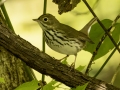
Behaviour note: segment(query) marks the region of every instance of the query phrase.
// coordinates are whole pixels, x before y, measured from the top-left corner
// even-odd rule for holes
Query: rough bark
[[[2,46],[17,57],[21,59],[23,61],[29,66],[34,69],[43,74],[48,75],[56,80],[61,82],[70,87],[75,87],[79,85],[82,85],[88,82],[90,82],[89,83],[86,90],[120,90],[120,89],[103,81],[93,78],[89,76],[87,76],[76,70],[69,70],[71,69],[67,66],[54,59],[48,55],[42,52],[37,48],[35,47],[31,44],[25,40],[23,39],[18,35],[12,32],[4,26],[0,25],[0,45]]]
[[[21,84],[25,82],[30,80],[26,72],[25,71],[25,67],[24,69],[22,61],[18,58],[14,56],[14,55],[7,51],[1,46],[0,47],[0,77],[3,78],[4,78],[5,82],[6,83],[0,83],[0,90],[12,90],[19,86]]]

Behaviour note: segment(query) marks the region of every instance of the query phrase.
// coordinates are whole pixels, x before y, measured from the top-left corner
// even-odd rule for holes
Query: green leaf
[[[79,70],[77,71],[82,71],[85,67],[86,66],[81,66],[81,65],[75,69]]]
[[[95,44],[93,44],[87,43],[87,44],[84,50],[85,50],[91,53],[92,54],[94,50],[95,52],[96,47],[99,42],[101,38],[105,33],[104,31],[98,23],[97,23],[95,24],[91,27],[91,31],[89,37],[90,35],[90,37],[93,41]],[[99,58],[103,56],[109,52],[110,50],[114,48],[114,46],[112,42],[111,41],[107,35],[106,39],[105,39],[100,47],[94,60]],[[117,23],[115,26],[115,30],[114,28],[112,32],[111,33],[113,38],[117,43],[120,39],[120,32],[119,34],[120,23]],[[111,20],[107,19],[103,20],[102,21],[103,25],[108,29],[110,26],[112,22]]]
[[[53,85],[57,83],[57,81],[53,80],[47,84],[49,85]]]
[[[43,90],[54,90],[55,88],[55,87],[47,84],[47,86],[46,84],[43,88]]]
[[[4,78],[1,78],[0,76],[0,83],[5,83],[5,82]]]
[[[61,62],[64,64],[68,65],[67,58],[66,58]]]
[[[88,84],[87,82],[86,84],[85,84],[82,86],[78,86],[75,88],[70,89],[72,90],[85,90]]]
[[[24,83],[23,84],[19,86],[15,89],[13,90],[35,90],[39,88],[41,86],[38,86],[39,81],[35,80],[32,80],[32,81]]]
[[[53,80],[47,84],[43,87],[43,90],[53,90],[57,87],[54,86],[52,86],[58,82]]]

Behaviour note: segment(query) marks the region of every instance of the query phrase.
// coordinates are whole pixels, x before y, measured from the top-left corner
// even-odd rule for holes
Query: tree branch
[[[61,82],[70,87],[75,87],[79,85],[82,85],[88,82],[90,82],[89,83],[86,90],[96,90],[100,89],[100,90],[104,89],[111,90],[120,90],[119,88],[115,87],[112,85],[106,83],[106,82],[93,78],[89,76],[87,76],[76,70],[71,70],[70,72],[70,67],[67,66],[61,63],[57,60],[54,59],[48,55],[42,52],[37,48],[35,47],[31,44],[25,40],[23,39],[18,35],[17,35],[9,30],[6,26],[0,25],[0,45],[2,46],[17,57],[21,59],[23,61],[29,66],[34,69],[43,74],[48,75],[52,78],[60,82]]]
[[[102,43],[105,39],[107,37],[107,33],[105,33],[101,38],[100,42],[98,43],[94,52],[93,53],[89,63],[86,70],[85,74],[87,75],[89,73],[90,69],[95,57],[96,56],[99,49]],[[108,28],[108,32],[110,32],[116,23],[119,18],[120,18],[120,14],[118,14],[118,15],[112,23],[110,27]],[[118,44],[117,46],[119,46]],[[117,48],[116,47],[116,49],[117,49]]]
[[[103,24],[102,24],[97,16],[89,5],[86,0],[83,0],[83,1],[92,14],[94,17],[97,17],[97,20],[100,25],[108,36],[118,51],[120,54],[120,50],[119,47],[118,47],[116,42],[115,41],[109,33]]]

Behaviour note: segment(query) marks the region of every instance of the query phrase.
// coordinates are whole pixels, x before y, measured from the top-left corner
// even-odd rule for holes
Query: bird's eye
[[[45,17],[42,19],[46,22],[49,20],[47,19],[49,18]]]

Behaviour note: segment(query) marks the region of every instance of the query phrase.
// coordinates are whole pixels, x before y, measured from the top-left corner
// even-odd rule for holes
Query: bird
[[[73,55],[75,56],[75,60],[74,61],[71,65],[72,69],[73,67],[74,69],[76,60],[77,54],[77,53],[83,49],[85,46],[87,41],[88,42],[92,44],[94,44],[94,43],[89,37],[86,32],[87,32],[92,23],[97,19],[95,18],[94,18],[87,24],[86,25],[81,31],[79,31],[75,29],[68,25],[64,24],[60,22],[51,14],[47,13],[48,14],[44,14],[37,18],[38,19],[32,19],[37,22],[38,22],[38,23],[42,29],[43,31],[43,36],[45,37],[45,41],[50,48],[55,51],[62,54],[63,54],[67,55],[63,58],[61,60],[69,56],[69,55]]]

